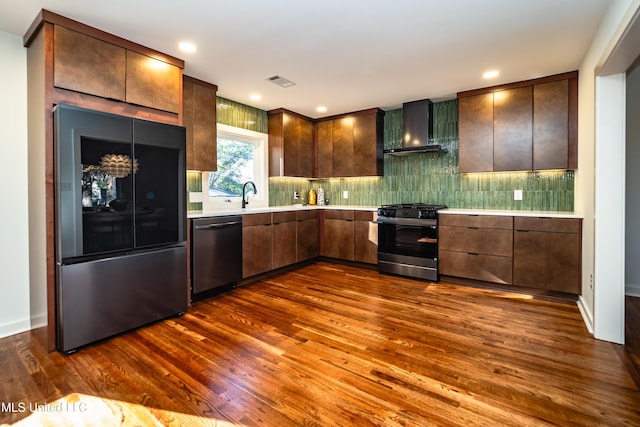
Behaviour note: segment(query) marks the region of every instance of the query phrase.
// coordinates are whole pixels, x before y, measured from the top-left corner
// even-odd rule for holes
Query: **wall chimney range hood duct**
[[[432,101],[427,99],[403,103],[403,132],[402,147],[383,150],[385,154],[398,155],[406,155],[418,153],[433,152],[447,152],[447,149],[433,143],[433,105]]]

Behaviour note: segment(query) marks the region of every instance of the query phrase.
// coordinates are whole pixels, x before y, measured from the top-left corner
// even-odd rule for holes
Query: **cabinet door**
[[[537,231],[516,230],[514,234],[514,284],[535,288],[579,294],[581,290],[581,263],[580,234]]]
[[[272,231],[273,235],[272,256],[272,268],[274,269],[293,264],[296,262],[296,246],[297,242],[296,233],[296,212],[277,212],[273,214],[273,220]]]
[[[353,116],[353,169],[352,174],[355,176],[372,176],[383,175],[383,117],[379,114],[374,112],[362,115]]]
[[[272,235],[271,214],[267,213],[262,213],[258,214],[242,215],[243,221],[242,240],[243,246],[243,278],[244,278],[272,270]]]
[[[378,224],[373,221],[374,212],[356,212],[356,220],[354,223],[354,257],[355,261],[373,264],[378,264]]]
[[[182,70],[178,67],[136,52],[126,50],[126,102],[174,113],[180,113],[181,105]]]
[[[461,252],[489,255],[494,255],[512,258],[513,254],[513,230],[509,229],[482,229],[471,227],[461,227],[439,226],[439,249]]]
[[[459,166],[460,172],[493,172],[493,93],[488,93],[479,95],[459,98]]]
[[[532,85],[514,89],[493,92],[494,116],[493,171],[502,171],[531,170],[533,166],[533,133],[532,129],[533,99]]]
[[[125,101],[126,49],[56,25],[54,29],[54,86],[110,99]]]
[[[315,153],[313,137],[313,125],[311,121],[283,111],[269,112],[269,176],[313,177],[314,159]]]
[[[331,120],[327,120],[316,123],[317,156],[317,178],[328,178],[333,176],[332,160],[333,156],[333,139],[332,134],[333,126]]]
[[[296,260],[299,262],[317,257],[319,254],[319,222],[317,218],[310,218],[306,219],[301,219],[297,220],[297,256]]]
[[[332,121],[333,145],[332,168],[334,177],[348,177],[353,176],[353,156],[354,152],[353,145],[353,129],[354,119],[350,116],[338,119]]]
[[[438,265],[440,274],[502,284],[512,284],[512,258],[474,253],[459,252],[444,250],[439,250],[439,254]]]
[[[566,169],[569,165],[569,80],[557,81],[533,86],[533,104],[534,108],[533,119],[533,169]]]
[[[323,242],[321,250],[321,255],[323,256],[353,261],[355,259],[354,252],[354,212],[349,210],[328,210],[323,213],[324,217],[323,226]]]
[[[183,123],[187,132],[187,169],[202,171],[217,171],[217,136],[216,113],[216,92],[215,85],[208,85],[200,84],[195,80],[185,76],[183,83]]]

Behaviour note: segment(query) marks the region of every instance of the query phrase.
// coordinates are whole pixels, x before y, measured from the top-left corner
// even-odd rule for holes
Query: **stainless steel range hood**
[[[385,154],[398,155],[406,155],[418,153],[433,152],[447,152],[448,150],[437,144],[433,144],[433,105],[432,101],[427,99],[403,103],[403,134],[402,147],[383,150]]]

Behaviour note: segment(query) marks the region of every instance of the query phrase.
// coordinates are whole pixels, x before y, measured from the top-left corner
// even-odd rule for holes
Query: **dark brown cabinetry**
[[[532,169],[533,149],[532,122],[532,104],[533,92],[531,86],[518,88],[495,92],[493,96],[494,124],[493,157],[493,171],[501,171],[528,170]]]
[[[465,97],[459,99],[459,140],[465,142],[464,149],[459,149],[459,168],[461,172],[489,172],[493,171],[493,93],[488,93]]]
[[[513,216],[449,215],[439,215],[439,266],[440,274],[497,283],[512,284],[513,244]]]
[[[321,178],[336,177],[369,176],[383,176],[383,139],[384,111],[377,109],[370,109],[343,115],[320,119],[316,124],[317,134],[318,160],[317,176]]]
[[[296,222],[297,244],[296,261],[299,262],[308,260],[319,256],[319,250],[320,246],[319,241],[319,228],[318,211],[311,210],[309,211],[297,211],[296,216],[297,224]]]
[[[327,257],[353,261],[355,259],[354,246],[355,229],[354,228],[354,211],[350,210],[327,210],[323,212],[322,236],[321,255]]]
[[[212,84],[201,81],[188,76],[183,76],[183,124],[186,129],[186,161],[188,170],[207,171],[217,171],[217,135],[216,112],[216,100],[217,86]]]
[[[459,107],[459,166],[461,172],[482,172],[520,170],[565,169],[577,169],[577,90],[578,72],[572,72],[526,81],[458,93]]]
[[[313,132],[314,127],[312,120],[293,112],[282,109],[268,111],[269,145],[269,176],[312,177],[314,173],[314,164],[315,152]]]
[[[181,108],[182,69],[179,67],[152,57],[64,27],[57,24],[54,28],[54,86],[61,88],[174,113],[179,113]]]
[[[354,255],[355,261],[373,264],[378,264],[378,225],[375,221],[377,218],[377,213],[365,211],[355,211],[354,216],[355,220],[354,225]]]
[[[125,101],[126,55],[126,49],[84,34],[59,26],[54,26],[54,85],[57,87],[90,94],[119,101]]]
[[[581,220],[568,218],[542,218],[516,217],[514,223],[514,284],[533,288],[577,294],[581,293]]]
[[[243,225],[242,235],[243,253],[243,278],[266,272],[272,270],[272,242],[273,242],[271,213],[257,213],[257,214],[242,215]]]
[[[286,212],[274,212],[272,215],[272,231],[273,235],[272,254],[272,269],[274,269],[293,264],[297,261],[297,224],[295,211],[288,211]]]

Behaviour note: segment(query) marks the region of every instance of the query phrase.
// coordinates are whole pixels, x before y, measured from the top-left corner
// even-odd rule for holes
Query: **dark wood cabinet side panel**
[[[568,169],[578,169],[578,80],[577,75],[574,77],[569,79],[569,106],[568,104],[569,112],[569,125],[568,123],[569,132],[568,139],[569,139]]]
[[[159,60],[128,50],[126,54],[126,102],[180,114],[181,108],[182,84],[182,72],[180,68]]]
[[[329,219],[325,217],[323,224],[323,237],[324,243],[321,255],[328,257],[354,261],[354,221],[333,219]]]
[[[195,158],[194,125],[194,109],[193,88],[194,84],[190,81],[184,79],[183,84],[183,107],[182,124],[186,130],[186,166],[188,170],[197,170]]]
[[[581,263],[580,234],[575,234],[529,231],[516,231],[514,237],[514,284],[529,287],[579,294],[581,290]]]
[[[355,261],[373,264],[378,264],[378,224],[371,221],[354,221],[354,253]]]
[[[439,270],[440,274],[477,280],[495,283],[512,284],[512,259],[507,257],[502,257],[487,255],[480,255],[449,251],[443,250],[439,250]]]
[[[216,91],[204,86],[195,84],[193,87],[193,128],[194,160],[193,165],[195,170],[206,171],[217,171],[217,135],[216,112]]]
[[[297,255],[296,259],[298,262],[308,260],[319,256],[319,221],[316,217],[311,219],[300,220],[296,222],[297,226],[296,233],[297,231]]]
[[[459,166],[460,172],[489,172],[493,170],[493,94],[489,93],[476,96],[463,98],[459,98]]]
[[[530,86],[494,93],[494,158],[493,171],[531,170],[533,165],[533,135],[532,131],[533,97],[532,87]]]
[[[54,26],[54,86],[120,101],[125,101],[126,55],[126,49],[68,29],[58,26]]]
[[[513,256],[513,230],[486,229],[459,227],[439,226],[439,248],[446,250],[471,253],[509,257]]]
[[[329,120],[325,121],[321,121],[316,123],[317,166],[317,177],[322,178],[328,178],[332,176],[333,172],[332,164],[333,152],[332,121]]]
[[[534,109],[533,118],[533,169],[563,169],[568,167],[569,145],[569,121],[568,117],[569,111],[569,84],[567,80],[565,80],[533,86],[533,105]]]
[[[272,227],[273,238],[272,253],[272,269],[278,268],[293,264],[296,262],[296,246],[297,242],[296,235],[296,221],[288,222],[274,223]]]
[[[243,227],[242,232],[243,256],[243,279],[255,275],[272,270],[272,225],[259,225],[254,226]]]

